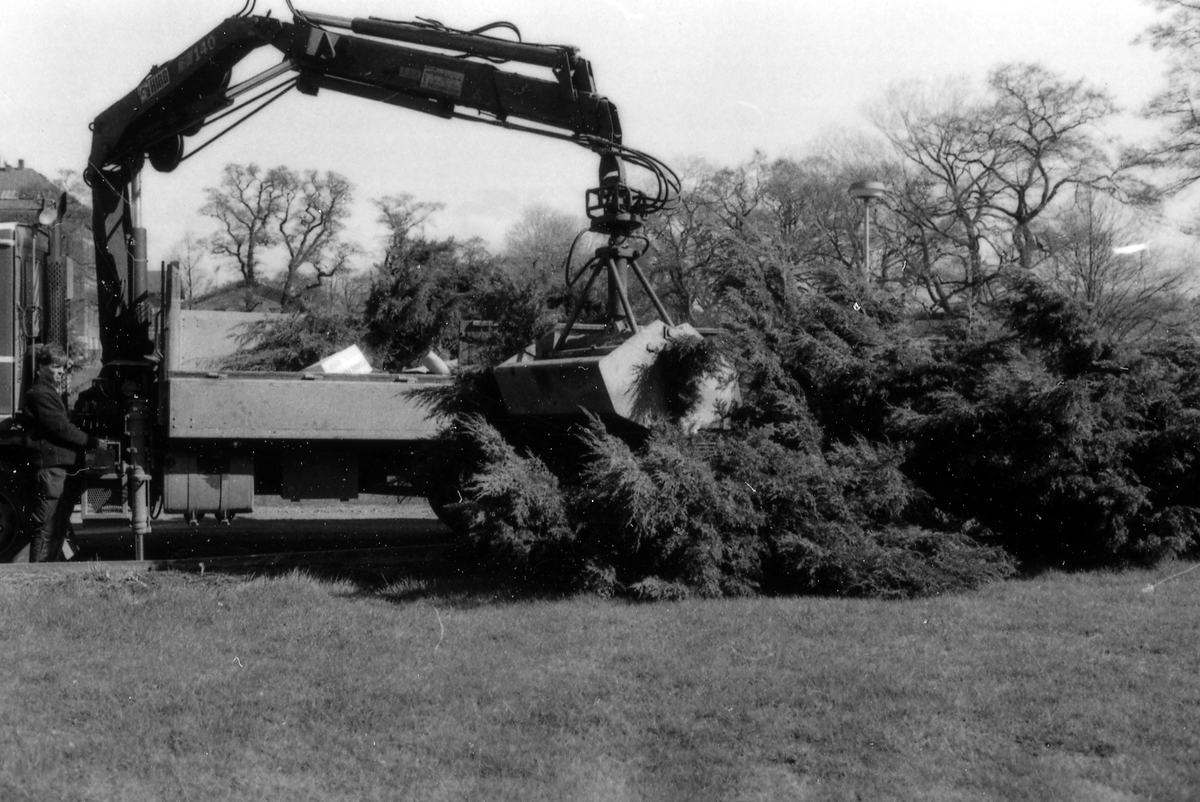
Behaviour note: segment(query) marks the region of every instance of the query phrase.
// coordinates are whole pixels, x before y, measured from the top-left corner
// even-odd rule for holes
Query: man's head
[[[36,360],[38,372],[58,381],[66,371],[69,364],[69,360],[63,348],[57,344],[52,343],[44,345],[39,349]]]

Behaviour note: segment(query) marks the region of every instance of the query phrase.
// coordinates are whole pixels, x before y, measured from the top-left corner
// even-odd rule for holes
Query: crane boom
[[[294,10],[291,22],[244,12],[226,19],[170,61],[153,67],[132,90],[95,118],[85,180],[91,188],[102,364],[100,374],[79,396],[75,409],[86,429],[114,439],[118,447],[87,481],[101,503],[127,513],[139,560],[156,510],[182,514],[192,524],[208,513],[222,521],[253,510],[255,495],[347,500],[368,489],[406,488],[438,501],[458,497],[458,467],[437,468],[443,422],[428,407],[424,388],[446,384],[450,377],[395,374],[332,377],[310,372],[246,372],[210,370],[208,364],[244,318],[183,308],[176,291],[177,270],[165,270],[161,307],[150,305],[140,177],[146,164],[167,173],[292,89],[308,96],[331,90],[446,118],[473,120],[571,141],[598,155],[598,185],[586,191],[585,208],[591,230],[608,238],[567,282],[583,286],[564,322],[493,370],[496,386],[512,419],[546,417],[547,431],[561,433],[563,417],[598,416],[624,428],[649,427],[667,413],[688,429],[721,423],[737,388],[723,377],[708,377],[686,417],[668,402],[669,371],[652,369],[669,342],[704,335],[686,324],[674,325],[637,260],[651,245],[638,231],[647,215],[671,205],[680,181],[664,164],[623,144],[616,106],[598,93],[589,62],[572,46],[526,43],[508,22],[464,32],[434,22],[338,17]],[[279,52],[279,62],[234,85],[234,68],[263,47]],[[660,319],[639,325],[627,288],[630,272],[646,292]],[[604,284],[609,297],[602,322],[582,321],[589,289]],[[625,182],[626,165],[646,169],[658,186],[642,192]],[[13,506],[0,486],[0,513],[17,521],[27,501]],[[0,469],[13,462],[18,441],[0,442]],[[0,531],[0,557],[20,544]],[[17,303],[8,313],[12,321],[32,307]],[[517,34],[516,40],[488,34],[497,28]],[[52,305],[66,316],[66,300]]]
[[[145,306],[146,239],[140,216],[140,174],[147,159],[159,171],[172,171],[185,157],[185,141],[213,123],[259,102],[243,119],[291,88],[309,96],[328,89],[438,116],[477,120],[570,140],[601,154],[601,186],[589,192],[588,214],[606,234],[639,226],[641,216],[657,202],[625,186],[620,124],[616,106],[597,93],[590,65],[574,47],[525,43],[428,23],[337,17],[297,11],[291,23],[265,16],[239,15],[227,19],[172,60],[152,68],[139,85],[95,118],[86,179],[92,190],[101,342],[104,361],[141,358],[153,349]],[[231,85],[232,69],[253,52],[268,45],[282,53],[280,64],[236,85]],[[550,69],[549,79],[501,68],[506,61]]]

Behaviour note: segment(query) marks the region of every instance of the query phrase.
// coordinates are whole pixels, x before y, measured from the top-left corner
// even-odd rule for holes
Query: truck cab
[[[26,353],[29,337],[39,330],[44,307],[41,301],[43,280],[48,260],[48,234],[40,227],[14,222],[1,222],[0,227],[0,426],[11,428],[13,418],[19,409],[25,377]]]
[[[31,495],[31,472],[27,466],[27,441],[19,420],[23,394],[32,375],[30,354],[45,328],[45,278],[49,263],[49,235],[43,226],[10,221],[0,223],[0,560],[9,559],[25,545],[22,527],[24,507]]]

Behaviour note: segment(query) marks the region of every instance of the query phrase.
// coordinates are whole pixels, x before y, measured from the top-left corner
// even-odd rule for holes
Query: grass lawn
[[[374,587],[297,575],[249,580],[169,574],[86,574],[68,578],[0,580],[0,800],[555,800],[1200,800],[1200,569],[1146,588],[1187,564],[1150,572],[1057,574],[994,585],[976,593],[909,602],[784,599],[637,604],[582,598],[539,601],[463,587],[448,579],[400,579]]]

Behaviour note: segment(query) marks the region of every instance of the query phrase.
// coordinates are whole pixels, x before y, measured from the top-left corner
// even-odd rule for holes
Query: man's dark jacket
[[[56,388],[50,381],[39,375],[33,385],[26,393],[26,420],[34,443],[32,452],[34,464],[42,468],[75,466],[83,450],[95,444],[96,440],[70,422],[65,404]]]

